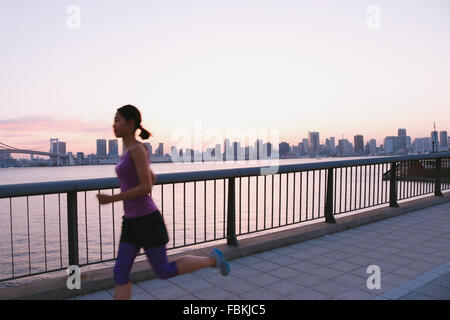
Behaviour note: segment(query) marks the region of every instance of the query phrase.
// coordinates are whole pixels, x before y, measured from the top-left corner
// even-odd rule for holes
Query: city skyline
[[[431,131],[429,137],[412,137],[407,134],[407,129],[399,127],[397,136],[393,135],[385,136],[380,143],[377,139],[364,137],[364,135],[354,134],[353,139],[346,137],[337,137],[333,136],[320,138],[320,132],[310,132],[309,135],[316,137],[316,141],[304,138],[292,144],[285,141],[280,141],[277,143],[272,143],[259,138],[247,144],[242,144],[242,140],[232,140],[226,137],[222,143],[210,144],[199,150],[191,146],[178,147],[177,150],[180,151],[192,150],[204,153],[209,149],[213,149],[218,146],[223,152],[226,143],[232,145],[237,142],[239,148],[243,149],[247,147],[255,148],[259,140],[262,143],[270,143],[278,150],[276,146],[287,144],[289,150],[298,146],[307,143],[308,147],[329,146],[337,147],[340,140],[347,140],[351,145],[355,153],[363,153],[367,145],[374,149],[382,146],[386,149],[386,141],[404,137],[397,142],[392,141],[392,143],[399,144],[401,148],[412,144],[414,140],[428,139],[431,141],[435,140],[438,146],[450,145],[450,138],[447,130],[437,131]],[[109,139],[105,138],[100,138],[96,139],[96,152],[89,153],[81,150],[73,151],[66,151],[66,142],[59,141],[59,146],[52,144],[52,140],[58,141],[58,137],[50,140],[50,148],[49,152],[56,152],[57,148],[62,148],[64,154],[70,153],[75,154],[79,153],[88,154],[92,154],[104,156],[112,154],[119,155],[119,144],[120,138]],[[176,147],[173,145],[164,147],[165,143],[161,142],[152,143],[147,141],[141,141],[146,145],[150,146],[150,154],[159,155],[171,154],[171,150]],[[158,145],[155,153],[152,152],[152,147]],[[123,141],[120,149],[123,154]],[[436,132],[435,136],[432,135]]]
[[[215,129],[225,138],[228,129],[274,130],[279,132],[279,141],[296,144],[311,131],[319,131],[322,137],[346,138],[351,142],[355,134],[376,139],[378,144],[387,136],[396,135],[398,127],[407,128],[410,137],[428,137],[435,121],[438,131],[450,129],[450,92],[447,87],[450,82],[450,18],[450,2],[445,0],[423,1],[376,1],[379,26],[371,24],[376,16],[370,2],[350,1],[340,4],[335,1],[283,1],[267,0],[256,2],[203,1],[185,2],[135,1],[132,6],[120,1],[78,1],[74,7],[58,1],[34,2],[4,1],[0,2],[0,36],[7,50],[0,51],[0,97],[2,102],[0,122],[0,141],[21,148],[42,146],[51,136],[67,142],[68,152],[95,153],[95,141],[98,137],[113,138],[112,125],[116,109],[126,104],[132,104],[141,109],[144,127],[152,133],[151,143],[161,142],[166,146],[173,145],[172,136],[177,130],[194,134],[195,122],[201,122],[203,130]]]

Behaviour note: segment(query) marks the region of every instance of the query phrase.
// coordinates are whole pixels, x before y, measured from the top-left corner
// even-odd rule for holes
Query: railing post
[[[435,161],[436,166],[436,170],[435,189],[435,196],[443,196],[443,195],[441,191],[441,176],[440,178],[441,170],[441,158],[436,158]]]
[[[390,178],[390,207],[399,207],[398,203],[397,202],[397,167],[396,162],[392,162],[394,163],[391,163]]]
[[[77,191],[67,192],[67,211],[68,233],[68,241],[69,261],[69,265],[79,265],[78,237],[78,229],[77,206]]]
[[[328,171],[327,183],[326,190],[326,194],[325,213],[325,221],[328,223],[336,223],[336,221],[333,215],[333,168],[330,168],[326,171]]]
[[[235,178],[233,177],[228,179],[228,209],[227,214],[228,212],[227,219],[227,244],[229,245],[238,246],[238,243],[236,235],[236,230],[235,207]]]

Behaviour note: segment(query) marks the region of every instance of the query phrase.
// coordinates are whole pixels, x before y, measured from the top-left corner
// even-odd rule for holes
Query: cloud
[[[0,120],[0,131],[7,131],[7,133],[1,135],[7,137],[13,137],[15,134],[15,137],[30,135],[34,132],[56,132],[60,133],[64,132],[73,133],[83,133],[110,132],[112,129],[112,123],[108,124],[103,121],[84,121],[80,119],[56,119],[50,116],[40,115],[29,115],[21,117],[3,120]]]

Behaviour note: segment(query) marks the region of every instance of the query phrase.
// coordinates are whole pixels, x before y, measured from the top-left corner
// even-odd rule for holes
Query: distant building
[[[364,151],[364,140],[362,135],[355,135],[354,138],[354,148],[355,153],[360,154],[362,154]]]
[[[432,152],[437,152],[439,149],[438,132],[439,131],[432,131],[431,134],[432,150]]]
[[[307,154],[309,152],[308,143],[308,139],[304,138],[302,141],[303,150],[304,154]]]
[[[370,147],[370,149],[369,147],[370,152],[376,152],[376,140],[374,139],[370,139],[369,143]]]
[[[105,157],[106,155],[106,139],[97,139],[96,144],[97,142],[97,151],[96,155],[99,157]]]
[[[308,143],[309,153],[311,156],[315,156],[319,154],[319,149],[320,143],[319,132],[309,132],[308,135]]]
[[[152,145],[150,143],[146,142],[144,143],[143,143],[146,148],[147,148],[149,156],[151,157],[152,153]]]
[[[164,148],[163,143],[159,143],[159,145],[155,152],[155,155],[159,156],[163,156],[164,154]]]
[[[330,140],[330,152],[332,153],[336,153],[336,150],[335,137],[331,137]]]
[[[448,142],[447,131],[440,131],[440,151],[448,151]]]
[[[353,150],[352,151],[352,146],[350,142],[346,139],[339,139],[338,141],[337,154],[340,155],[351,155]]]
[[[118,140],[116,139],[110,139],[112,140],[108,140],[108,156],[114,157],[118,157]]]
[[[398,129],[398,143],[399,147],[396,151],[399,149],[405,148],[406,150],[407,146],[407,140],[406,129]]]
[[[58,142],[59,154],[64,155],[66,155],[66,142]]]
[[[290,148],[289,144],[285,142],[281,142],[280,144],[279,142],[279,152],[280,156],[285,156],[290,152]]]
[[[384,149],[386,153],[396,153],[402,150],[403,148],[403,142],[406,141],[405,137],[391,136],[389,136],[384,139]],[[406,151],[406,150],[407,149],[403,150]]]

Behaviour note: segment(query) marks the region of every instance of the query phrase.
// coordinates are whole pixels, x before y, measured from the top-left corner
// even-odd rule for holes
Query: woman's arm
[[[151,192],[153,184],[153,172],[149,168],[149,164],[146,151],[143,145],[139,144],[139,145],[130,150],[130,155],[133,159],[140,183],[139,185],[133,188],[126,191],[113,196],[111,200],[112,202],[124,200],[129,200],[141,197]]]

